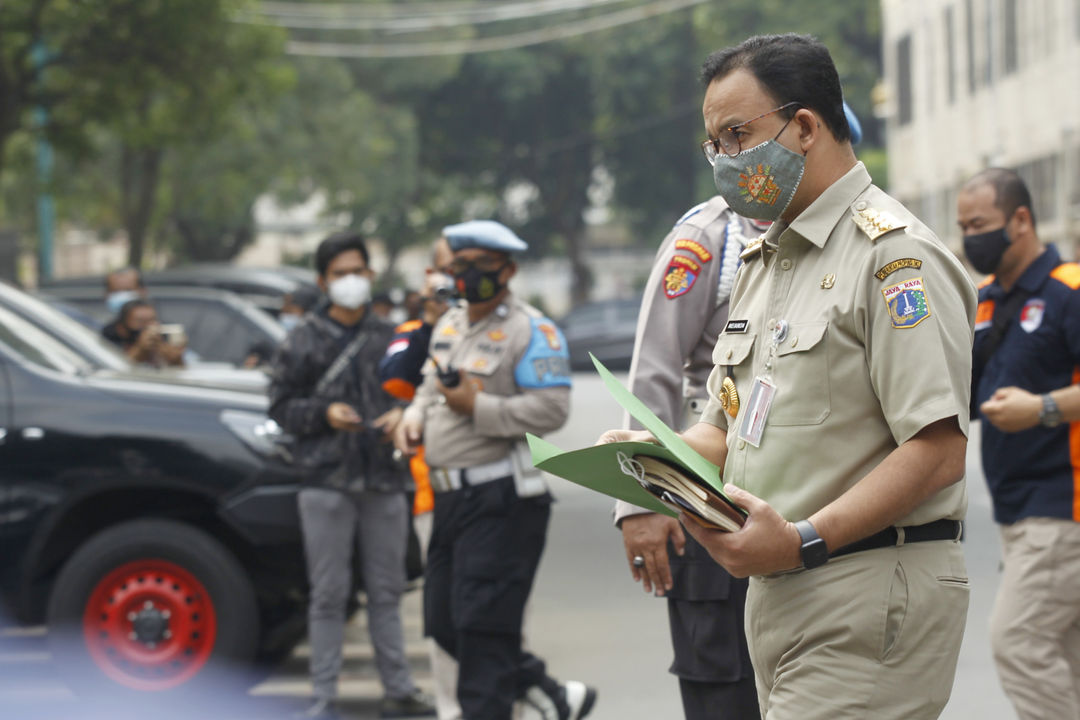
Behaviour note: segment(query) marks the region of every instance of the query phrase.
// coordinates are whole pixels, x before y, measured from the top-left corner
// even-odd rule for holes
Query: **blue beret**
[[[857,117],[845,100],[843,106],[844,113],[850,129],[851,135],[851,140],[852,144],[856,144],[860,142],[862,138],[862,134],[861,125]]]
[[[477,248],[509,253],[520,252],[528,249],[528,245],[511,230],[500,223],[489,220],[475,220],[444,227],[443,234],[447,239],[452,251],[456,251],[467,248]]]

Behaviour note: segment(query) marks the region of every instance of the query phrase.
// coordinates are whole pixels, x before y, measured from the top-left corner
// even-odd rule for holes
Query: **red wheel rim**
[[[204,586],[195,576],[175,563],[159,559],[145,559],[127,563],[113,570],[98,582],[87,601],[83,618],[83,632],[88,651],[95,664],[112,680],[128,688],[149,692],[166,690],[180,685],[189,680],[203,668],[212,653],[216,636],[216,616],[212,600]]]

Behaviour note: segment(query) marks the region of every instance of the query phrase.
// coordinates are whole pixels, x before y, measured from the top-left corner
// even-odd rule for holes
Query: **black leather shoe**
[[[340,720],[336,705],[333,700],[323,699],[315,699],[310,706],[303,711],[293,715],[294,720]]]
[[[379,718],[388,718],[435,717],[436,711],[433,700],[418,689],[407,696],[401,698],[385,697],[380,703]]]

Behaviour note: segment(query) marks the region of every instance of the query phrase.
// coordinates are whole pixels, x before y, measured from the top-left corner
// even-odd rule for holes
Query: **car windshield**
[[[59,341],[30,322],[0,306],[0,344],[4,345],[24,360],[35,365],[70,375],[85,374],[91,372],[94,368],[92,364]]]
[[[25,293],[0,285],[0,305],[17,314],[82,356],[83,360],[96,368],[117,371],[131,371],[132,365],[122,352],[100,335],[46,303]]]

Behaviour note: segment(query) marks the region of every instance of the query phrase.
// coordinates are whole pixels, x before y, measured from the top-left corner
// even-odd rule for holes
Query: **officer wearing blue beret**
[[[509,720],[514,702],[521,698],[535,706],[546,719],[573,720],[587,716],[595,701],[596,691],[579,682],[558,683],[546,673],[543,661],[521,648],[522,617],[544,545],[552,499],[541,474],[532,467],[524,441],[525,432],[541,435],[561,427],[568,416],[571,380],[565,339],[555,324],[511,293],[507,285],[517,268],[510,254],[526,250],[528,245],[510,229],[492,220],[476,220],[446,227],[443,231],[453,253],[450,269],[464,304],[446,311],[434,328],[423,380],[395,435],[395,445],[410,454],[423,442],[435,497],[434,520],[425,576],[424,597],[425,631],[460,664],[457,693],[464,717]]]

